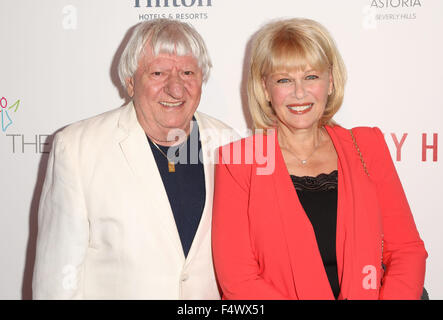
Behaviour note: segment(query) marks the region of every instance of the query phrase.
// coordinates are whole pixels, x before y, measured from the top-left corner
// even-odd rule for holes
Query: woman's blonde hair
[[[294,18],[285,20],[278,20],[267,24],[258,31],[253,39],[250,63],[250,70],[248,80],[248,101],[251,114],[256,129],[267,129],[275,126],[276,116],[272,107],[266,99],[262,81],[265,76],[276,71],[289,70],[304,70],[308,64],[316,70],[323,71],[328,69],[332,72],[333,84],[333,90],[327,101],[324,113],[318,125],[334,125],[332,118],[339,109],[343,101],[346,78],[346,71],[343,61],[329,32],[319,23],[309,19]]]

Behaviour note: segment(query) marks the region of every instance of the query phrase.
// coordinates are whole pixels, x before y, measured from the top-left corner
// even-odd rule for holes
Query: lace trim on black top
[[[335,170],[328,174],[321,174],[315,177],[307,176],[300,177],[292,175],[291,176],[292,181],[296,190],[301,191],[321,191],[336,190],[338,186],[338,172],[339,171]]]

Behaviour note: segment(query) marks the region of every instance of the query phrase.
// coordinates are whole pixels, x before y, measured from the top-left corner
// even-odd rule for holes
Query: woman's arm
[[[383,262],[387,267],[384,275],[380,292],[380,299],[420,299],[423,289],[427,253],[418,232],[406,197],[382,133],[377,127],[372,130],[377,147],[377,152],[373,158],[370,173],[375,179],[377,186],[377,194],[382,212],[382,217],[384,240]]]
[[[257,259],[251,245],[248,210],[249,200],[250,180],[252,165],[236,164],[226,164],[222,154],[223,147],[219,149],[219,160],[216,166],[213,214],[212,239],[214,261],[217,277],[223,292],[223,299],[290,299],[278,291],[273,285],[265,281],[259,274],[259,268]]]

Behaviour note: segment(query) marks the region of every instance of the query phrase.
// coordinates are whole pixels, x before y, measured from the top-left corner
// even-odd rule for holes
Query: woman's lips
[[[295,114],[300,115],[304,114],[308,112],[312,109],[313,105],[313,103],[309,103],[311,104],[297,105],[289,105],[287,106],[290,112],[294,113]]]

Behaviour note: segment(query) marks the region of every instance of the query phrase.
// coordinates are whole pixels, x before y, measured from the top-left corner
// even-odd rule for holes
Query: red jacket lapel
[[[289,255],[290,262],[297,295],[299,299],[334,299],[318,248],[314,232],[312,226],[301,205],[287,169],[278,143],[277,138],[275,138],[275,156],[276,160],[275,167],[275,173],[272,175],[275,186],[274,188],[280,209],[280,213]]]

